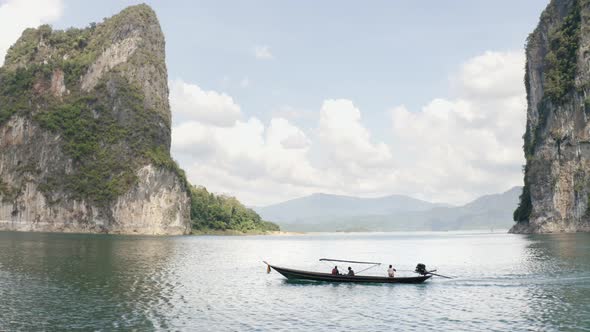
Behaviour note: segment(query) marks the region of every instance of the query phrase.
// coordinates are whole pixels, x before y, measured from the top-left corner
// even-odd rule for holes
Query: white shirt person
[[[395,271],[396,273],[396,269],[391,266],[393,265],[389,265],[389,267],[387,271],[388,272],[388,276],[393,278],[394,276]]]

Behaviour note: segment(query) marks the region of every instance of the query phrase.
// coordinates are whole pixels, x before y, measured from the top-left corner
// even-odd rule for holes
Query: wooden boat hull
[[[361,276],[333,275],[329,273],[323,273],[297,270],[279,267],[268,264],[269,268],[270,267],[285,277],[290,280],[308,280],[330,282],[361,283],[394,283],[415,284],[422,283],[431,277],[431,275],[411,277],[397,277],[393,278],[389,277],[367,276]]]

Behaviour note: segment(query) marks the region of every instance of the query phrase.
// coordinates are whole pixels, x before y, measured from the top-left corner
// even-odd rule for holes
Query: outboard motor
[[[419,274],[424,275],[428,274],[428,270],[427,272],[425,264],[420,263],[416,265],[415,272]]]

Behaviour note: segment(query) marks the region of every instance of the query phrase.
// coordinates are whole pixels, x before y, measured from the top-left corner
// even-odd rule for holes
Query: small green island
[[[246,207],[234,197],[213,194],[208,192],[205,187],[191,186],[191,218],[193,234],[256,234],[280,231],[279,226],[274,223],[262,220],[259,214],[251,209]]]

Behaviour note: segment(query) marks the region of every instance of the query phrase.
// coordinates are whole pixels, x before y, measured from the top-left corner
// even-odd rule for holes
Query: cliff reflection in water
[[[551,326],[561,329],[577,329],[590,326],[590,276],[588,269],[590,265],[590,233],[574,233],[572,234],[534,235],[525,236],[531,243],[526,247],[528,252],[526,265],[529,273],[526,278],[530,280],[529,293],[526,300],[531,308],[527,319],[541,326]]]
[[[100,326],[106,329],[119,328],[125,329],[126,325],[141,329],[166,326],[159,310],[167,310],[167,298],[174,290],[174,284],[169,282],[172,272],[167,262],[174,257],[174,243],[171,238],[129,237],[84,235],[24,233],[0,233],[0,313],[0,327],[11,330],[61,326],[72,328],[88,328]],[[35,310],[31,314],[36,320],[22,321],[23,313]]]

